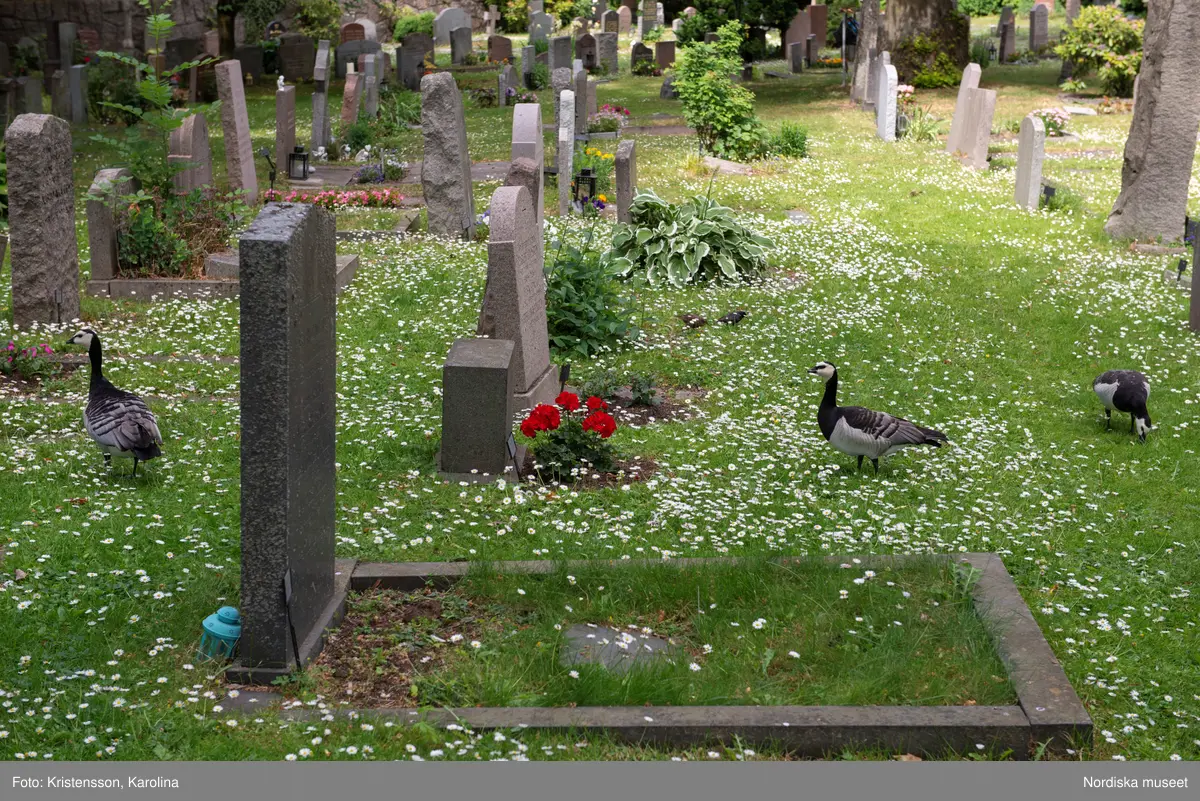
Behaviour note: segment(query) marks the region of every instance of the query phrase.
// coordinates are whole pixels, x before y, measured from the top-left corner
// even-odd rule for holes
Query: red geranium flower
[[[586,404],[589,411],[595,411],[606,410],[608,407],[606,402],[598,396],[592,396],[587,399]]]
[[[573,393],[563,391],[555,398],[555,403],[568,411],[574,411],[580,408],[580,404],[578,396]]]
[[[520,425],[520,429],[523,435],[530,438],[535,438],[539,431],[544,430],[541,421],[529,415]]]
[[[545,404],[538,404],[531,413],[531,417],[537,419],[542,425],[542,430],[554,430],[559,427],[561,420],[560,410],[557,407]]]
[[[582,426],[584,430],[592,430],[599,434],[602,439],[607,439],[615,432],[616,426],[614,418],[605,412],[601,411],[596,411],[591,414],[583,421]]]

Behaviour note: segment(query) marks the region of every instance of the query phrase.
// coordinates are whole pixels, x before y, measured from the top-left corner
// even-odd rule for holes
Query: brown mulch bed
[[[658,471],[658,464],[650,457],[636,457],[632,459],[614,459],[614,469],[608,472],[590,471],[577,477],[572,481],[554,481],[547,476],[543,483],[554,485],[565,484],[573,490],[588,490],[618,487],[646,480]],[[522,478],[538,478],[538,474],[534,467],[535,461],[532,453],[526,452],[521,474]]]
[[[611,405],[610,411],[619,424],[639,426],[678,419],[690,419],[694,410],[693,402],[703,397],[705,393],[703,389],[689,387],[680,390],[660,389],[661,403],[655,406],[640,404],[633,404],[629,398],[627,390],[622,390]]]
[[[472,639],[480,639],[488,624],[472,600],[447,591],[427,589],[411,592],[374,589],[352,597],[345,617],[338,629],[330,634],[320,656],[308,670],[317,683],[317,691],[327,699],[360,707],[416,707],[421,701],[411,692],[421,676],[443,667],[464,649],[469,650]],[[450,639],[461,634],[457,643]]]

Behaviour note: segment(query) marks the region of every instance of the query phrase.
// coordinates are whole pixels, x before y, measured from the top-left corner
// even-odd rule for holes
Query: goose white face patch
[[[1143,437],[1147,435],[1151,429],[1151,427],[1143,418],[1134,418],[1134,424],[1135,430],[1139,437]]]

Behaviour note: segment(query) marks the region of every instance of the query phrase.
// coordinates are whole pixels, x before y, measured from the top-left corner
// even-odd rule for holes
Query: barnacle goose
[[[907,446],[925,445],[940,446],[949,439],[941,432],[916,425],[907,420],[857,406],[837,407],[838,372],[835,366],[827,362],[822,362],[808,369],[808,373],[820,376],[827,384],[818,412],[818,424],[823,435],[834,448],[848,455],[857,456],[857,468],[861,471],[864,457],[870,459],[877,474],[879,459]]]
[[[1111,429],[1111,414],[1114,409],[1131,415],[1131,433],[1136,431],[1141,442],[1145,442],[1152,425],[1147,409],[1147,403],[1150,393],[1150,386],[1146,376],[1140,372],[1128,370],[1111,370],[1103,373],[1094,380],[1093,389],[1105,407],[1106,419],[1106,430]]]
[[[91,328],[85,328],[71,338],[67,345],[79,345],[88,349],[91,366],[91,373],[88,400],[83,417],[86,430],[103,452],[106,464],[111,464],[111,456],[133,457],[133,476],[139,461],[147,461],[161,455],[160,446],[162,441],[155,417],[142,399],[131,393],[116,388],[102,375],[102,348],[100,338]]]

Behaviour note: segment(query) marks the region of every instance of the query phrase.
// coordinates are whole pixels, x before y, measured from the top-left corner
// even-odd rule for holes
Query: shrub
[[[914,105],[909,112],[909,120],[908,127],[905,133],[905,138],[918,142],[937,142],[939,135],[939,119],[926,108]]]
[[[615,420],[607,411],[607,404],[602,398],[590,397],[582,404],[574,393],[562,392],[556,399],[556,405],[538,404],[521,423],[518,430],[532,442],[530,448],[538,465],[557,481],[567,481],[580,468],[608,471],[612,469],[615,454],[609,439],[617,428]]]
[[[630,204],[632,223],[616,225],[613,238],[613,254],[622,259],[623,277],[638,276],[651,286],[669,284],[676,288],[712,280],[743,280],[758,275],[766,267],[766,250],[773,247],[771,240],[754,234],[735,220],[731,209],[721,206],[708,197],[698,196],[678,205],[668,203],[649,190],[638,194]]]
[[[1072,74],[1077,86],[1083,86],[1077,82],[1093,70],[1097,73],[1107,94],[1129,97],[1142,60],[1142,37],[1145,23],[1141,20],[1126,18],[1119,9],[1111,6],[1091,6],[1083,8],[1071,27],[1064,29],[1062,43],[1055,48],[1055,54],[1072,64]]]
[[[263,192],[263,202],[311,203],[333,210],[344,208],[395,208],[403,205],[404,195],[393,189],[384,189],[368,190],[325,190],[311,194],[294,190],[286,192],[278,190],[267,190]]]
[[[970,48],[970,58],[971,62],[978,64],[982,70],[986,68],[990,65],[990,56],[989,45],[990,41],[988,37],[976,37],[972,42]]]
[[[929,37],[918,34],[900,43],[893,54],[893,61],[896,65],[898,73],[903,76],[911,76],[911,85],[917,88],[936,88],[948,86],[955,86],[961,81],[962,71],[954,62],[952,57],[942,49],[936,41]]]
[[[610,368],[589,378],[581,387],[582,393],[586,396],[596,396],[608,401],[616,398],[616,394],[622,387],[622,383],[616,371]]]
[[[432,12],[417,13],[405,5],[398,13],[393,33],[394,40],[400,40],[405,36],[412,33],[422,33],[432,36],[434,32],[434,21],[436,15]]]
[[[999,13],[1002,6],[1009,3],[1004,0],[958,0],[957,8],[961,12],[973,17],[982,16],[994,15]]]
[[[547,64],[538,62],[534,64],[533,69],[530,74],[530,78],[531,88],[535,90],[543,90],[549,88],[551,84],[551,76],[549,68]]]
[[[653,59],[644,59],[634,63],[631,69],[631,74],[640,77],[656,77],[662,75],[662,71]]]
[[[661,40],[664,34],[664,31],[662,27],[656,26],[645,32],[642,38],[643,42],[647,44],[652,44]]]
[[[635,374],[630,377],[631,404],[658,407],[662,402],[659,391],[656,386],[653,376],[641,374]]]
[[[342,10],[337,0],[302,0],[294,12],[294,18],[302,34],[316,40],[327,39],[333,42],[338,42],[339,26]]]
[[[679,30],[674,33],[679,48],[695,42],[703,42],[705,35],[710,29],[709,19],[702,13],[690,16],[685,16]]]
[[[386,137],[406,129],[410,125],[420,124],[421,115],[421,97],[420,93],[389,84],[384,86],[380,96],[378,126],[381,133]]]
[[[144,112],[150,107],[139,93],[132,69],[127,65],[112,59],[100,58],[88,63],[88,92],[89,118],[103,124],[123,123],[128,126],[136,124],[139,116],[120,107],[136,108]]]
[[[597,192],[611,188],[611,179],[615,166],[615,154],[606,152],[597,147],[584,147],[580,150],[576,150],[573,161],[574,168],[578,170],[586,168],[591,169],[596,178]]]
[[[697,132],[702,150],[717,156],[739,160],[751,160],[762,156],[766,142],[766,131],[754,112],[754,95],[742,86],[733,83],[730,75],[740,70],[741,62],[738,53],[741,41],[741,22],[734,21],[722,26],[718,32],[719,40],[715,43],[695,43],[683,48],[677,55],[674,86],[678,92],[686,120]]]
[[[624,264],[616,264],[605,254],[563,245],[558,248],[554,262],[546,267],[547,284],[546,289],[547,324],[551,347],[556,354],[587,359],[604,350],[613,349],[629,342],[636,333],[628,300],[621,294],[618,272]]]
[[[373,143],[374,137],[374,131],[369,120],[360,120],[343,127],[339,139],[345,148],[348,148],[351,155],[355,154]]]
[[[202,273],[204,256],[226,249],[233,234],[249,218],[249,211],[238,194],[224,195],[196,190],[186,195],[169,194],[165,197],[142,191],[122,197],[116,217],[118,273],[132,277],[197,277]]]
[[[807,133],[804,127],[788,122],[784,122],[779,133],[772,136],[768,145],[768,150],[772,155],[789,158],[805,158],[807,154]]]
[[[59,370],[59,364],[47,358],[55,353],[48,343],[39,343],[35,345],[21,346],[14,340],[10,340],[0,351],[0,374],[23,379],[30,382],[43,380],[52,376]]]
[[[1048,198],[1043,194],[1039,200],[1040,207],[1052,212],[1067,211],[1078,212],[1084,209],[1084,198],[1076,192],[1066,187],[1058,186],[1054,194]]]
[[[489,88],[470,89],[470,97],[478,108],[490,108],[497,106],[497,89]]]

